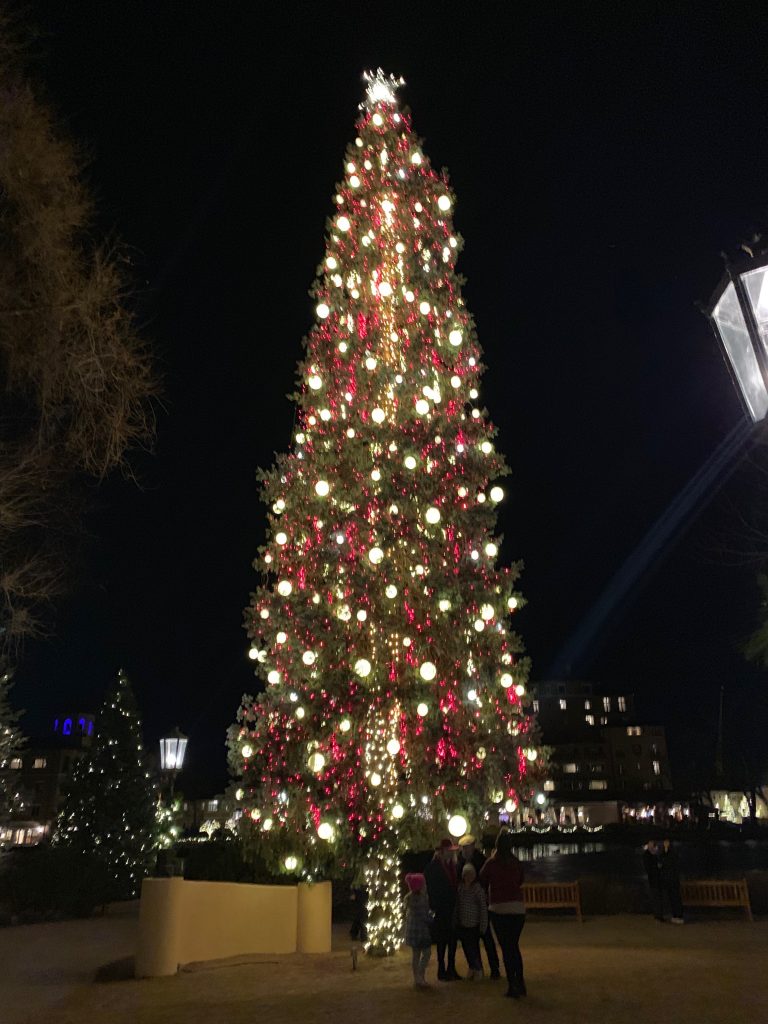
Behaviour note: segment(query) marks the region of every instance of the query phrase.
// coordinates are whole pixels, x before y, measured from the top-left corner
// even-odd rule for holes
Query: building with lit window
[[[18,846],[35,845],[44,840],[51,834],[73,766],[84,754],[92,742],[94,723],[93,714],[79,713],[55,719],[51,733],[44,737],[31,740],[17,756],[0,766],[0,772],[14,796],[14,807],[11,817],[0,822],[0,846]]]
[[[587,681],[544,681],[536,685],[534,707],[544,743],[550,750],[550,772],[544,786],[550,818],[557,823],[567,825],[594,825],[621,821],[628,806],[653,804],[669,797],[672,784],[664,727],[656,725],[639,724],[635,713],[634,696],[628,693],[607,693]]]

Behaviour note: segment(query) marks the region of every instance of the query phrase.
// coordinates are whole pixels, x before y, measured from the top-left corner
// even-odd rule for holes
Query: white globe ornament
[[[515,801],[511,799],[507,799],[504,805],[504,808],[507,813],[513,813],[517,809],[517,805]]]
[[[449,341],[451,345],[455,347],[459,347],[462,343],[463,339],[463,335],[461,330],[457,329],[454,329],[449,332]]]
[[[509,610],[512,611],[516,609],[518,605],[518,601],[516,597],[511,597],[507,602]]]
[[[450,210],[451,206],[451,200],[449,196],[444,194],[438,197],[437,203],[438,207],[442,212],[446,212]]]
[[[428,682],[435,679],[437,672],[436,667],[431,661],[424,661],[420,667],[420,675],[423,680]]]
[[[499,486],[493,486],[489,492],[491,500],[496,503],[500,502],[504,497],[504,493],[503,489]]]
[[[267,679],[270,684],[275,685],[280,683],[280,672],[274,669],[268,673]]]
[[[386,587],[385,592],[386,596],[390,599],[394,599],[397,595],[397,587],[391,584]]]
[[[290,855],[285,857],[284,864],[286,870],[292,872],[296,870],[298,866],[298,860],[294,855]]]
[[[362,678],[367,677],[371,671],[371,664],[366,658],[361,658],[356,661],[354,668],[356,674]]]
[[[262,823],[262,827],[264,831],[270,831],[273,826],[273,818],[266,818]]]
[[[247,759],[252,756],[253,752],[253,748],[249,744],[245,744],[241,749],[241,753],[243,757]]]
[[[420,312],[424,315],[428,315],[431,309],[430,303],[426,301],[422,301],[419,306]]]
[[[439,601],[438,607],[441,612],[446,612],[450,610],[451,604],[449,600],[444,598]]]
[[[496,544],[490,541],[485,548],[485,552],[488,557],[495,557],[498,552],[498,548]]]
[[[392,815],[396,820],[400,820],[404,815],[404,810],[403,806],[399,803],[395,803],[392,808]]]
[[[420,717],[424,717],[429,713],[429,708],[427,704],[422,702],[417,705],[416,711]]]
[[[290,581],[286,580],[279,581],[277,589],[279,594],[284,597],[286,597],[290,595],[292,591],[292,585]]]
[[[417,461],[415,457],[409,454],[404,460],[404,464],[406,468],[410,470],[414,470],[417,465]]]
[[[320,839],[324,841],[331,841],[334,837],[334,829],[330,822],[322,821],[317,828],[317,834]]]
[[[349,230],[351,226],[349,219],[345,215],[338,218],[336,223],[339,230],[345,232]]]
[[[288,539],[286,532],[278,532],[275,537],[275,540],[278,545],[282,546],[286,544]]]
[[[319,752],[315,752],[310,755],[307,762],[310,771],[314,773],[320,773],[325,766],[326,761],[324,755]]]
[[[440,522],[441,516],[440,510],[435,507],[431,507],[426,510],[425,517],[426,521],[431,525],[434,525]]]
[[[500,678],[500,684],[505,688],[510,688],[513,684],[513,677],[508,673],[503,673]]]
[[[319,480],[315,485],[315,491],[318,496],[323,497],[327,496],[330,490],[330,486],[328,482],[324,480]]]
[[[327,318],[330,314],[330,310],[329,306],[325,303],[319,303],[316,308],[317,317],[323,320]]]
[[[419,399],[415,404],[415,409],[418,414],[423,416],[429,413],[430,409],[429,402],[424,399]]]
[[[384,554],[382,549],[378,547],[374,547],[369,550],[368,557],[372,564],[377,565],[381,563],[384,557]]]
[[[316,660],[316,653],[310,650],[308,650],[303,653],[302,658],[303,663],[308,666],[313,665]]]
[[[393,757],[397,755],[401,748],[399,741],[393,738],[388,741],[386,748],[389,755]]]
[[[380,424],[385,421],[386,415],[384,410],[379,407],[377,407],[372,410],[371,414],[371,418],[375,423]]]
[[[519,697],[525,695],[526,690],[524,684],[517,684],[514,688],[515,694]]]
[[[525,751],[526,758],[531,762],[537,761],[538,756],[538,752],[535,748],[530,748]]]
[[[468,824],[466,818],[460,814],[454,814],[449,818],[448,825],[448,833],[454,838],[460,838],[465,835],[468,829]]]
[[[481,616],[486,622],[490,621],[494,618],[495,612],[494,608],[489,604],[484,604],[481,608]]]
[[[370,781],[372,786],[377,787],[381,784],[382,780],[381,775],[377,772],[373,772],[370,776]]]

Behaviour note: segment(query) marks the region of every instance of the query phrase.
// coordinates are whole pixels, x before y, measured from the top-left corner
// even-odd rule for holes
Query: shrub
[[[39,846],[15,851],[10,855],[8,865],[0,876],[0,903],[12,920],[29,921],[67,917],[89,917],[96,908],[105,904],[110,897],[110,879],[107,867],[95,856],[60,847]]]

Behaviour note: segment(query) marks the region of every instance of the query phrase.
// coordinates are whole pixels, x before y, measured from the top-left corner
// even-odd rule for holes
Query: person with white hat
[[[474,868],[479,879],[481,870],[486,861],[485,855],[477,848],[476,840],[474,836],[468,833],[459,840],[460,866],[471,864]],[[490,923],[488,923],[484,931],[481,931],[480,938],[485,949],[488,962],[489,972],[491,980],[500,980],[500,967],[499,958]]]

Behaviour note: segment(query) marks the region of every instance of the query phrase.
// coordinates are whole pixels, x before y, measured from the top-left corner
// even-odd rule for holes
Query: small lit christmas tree
[[[389,955],[400,944],[399,855],[404,849],[430,847],[448,828],[455,836],[529,797],[528,766],[536,758],[526,700],[527,659],[507,619],[522,603],[514,585],[519,569],[497,566],[496,507],[505,495],[497,480],[509,473],[479,398],[482,356],[454,266],[463,243],[451,224],[454,198],[445,174],[435,174],[396,96],[400,81],[372,74],[328,224],[325,255],[312,292],[316,316],[299,369],[294,445],[262,479],[269,510],[267,540],[255,564],[263,576],[246,616],[256,669],[266,688],[256,699],[245,696],[229,738],[231,768],[243,781],[243,802],[274,866],[311,879],[363,861],[368,890],[368,950]]]
[[[18,725],[19,712],[12,708],[10,701],[10,691],[13,685],[12,672],[4,660],[0,657],[0,767],[8,768],[13,757],[19,753],[24,741]],[[6,816],[16,809],[20,799],[13,773],[5,772],[0,775],[0,816]]]
[[[63,806],[59,814],[54,843],[97,857],[106,865],[112,881],[112,899],[130,898],[137,895],[141,879],[145,875],[153,846],[155,823],[155,809],[151,782],[144,761],[140,722],[134,692],[124,672],[120,670],[116,685],[108,694],[97,716],[92,747],[75,765]]]

